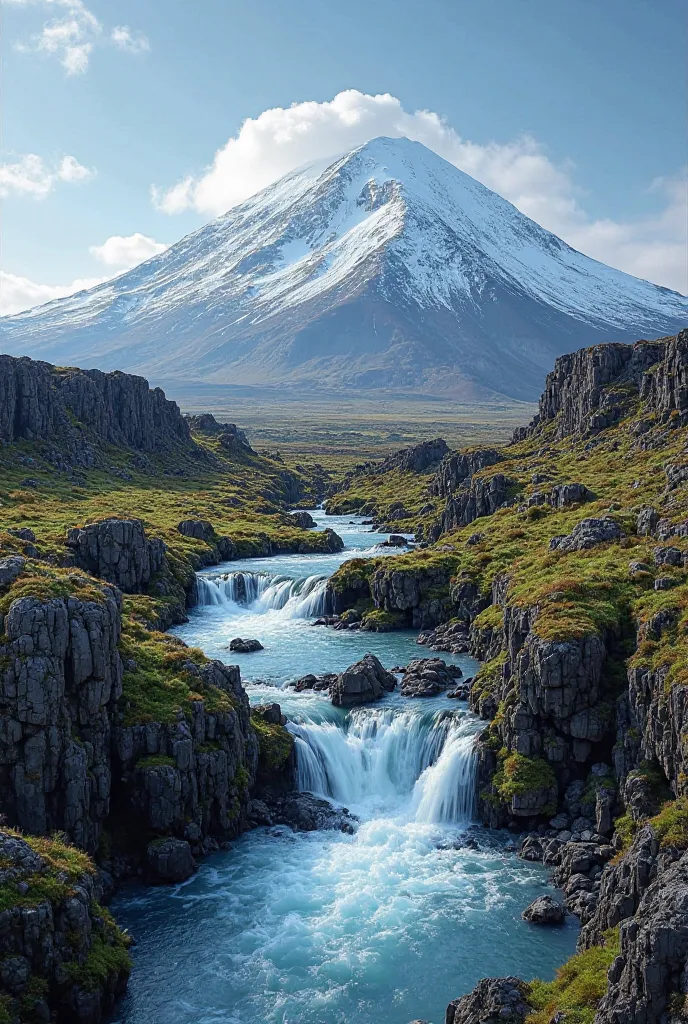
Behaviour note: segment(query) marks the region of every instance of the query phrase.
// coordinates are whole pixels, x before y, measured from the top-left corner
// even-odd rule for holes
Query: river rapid
[[[548,887],[543,867],[519,860],[506,846],[509,836],[475,826],[475,737],[483,725],[463,704],[446,698],[404,699],[397,692],[370,706],[349,710],[334,708],[322,693],[295,693],[284,684],[309,672],[340,671],[370,651],[388,668],[425,654],[412,631],[380,634],[315,627],[312,620],[325,611],[325,581],[345,559],[390,553],[377,547],[387,536],[369,532],[358,517],[329,517],[312,512],[320,527],[331,526],[347,544],[340,554],[280,556],[229,563],[198,574],[198,603],[176,634],[216,659],[239,664],[251,702],[279,701],[297,746],[298,786],[346,806],[361,819],[355,836],[332,832],[294,833],[288,827],[259,828],[244,835],[227,851],[207,859],[192,880],[172,888],[127,887],[116,898],[112,911],[137,940],[129,991],[115,1018],[118,1024],[380,1024],[406,1024],[418,1017],[440,1024],[448,1001],[471,989],[481,976],[548,977],[574,951],[577,929],[571,920],[559,929],[538,928],[521,921],[521,910]],[[228,652],[229,641],[236,636],[259,639],[265,650],[243,656]],[[467,656],[441,655],[472,675],[478,664]]]

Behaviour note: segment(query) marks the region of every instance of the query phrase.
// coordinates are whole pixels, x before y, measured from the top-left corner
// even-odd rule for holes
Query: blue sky
[[[633,273],[687,292],[685,192],[686,141],[685,10],[679,0],[469,0],[377,1],[255,0],[251,4],[201,0],[3,0],[3,26],[1,307],[10,311],[50,298],[79,283],[110,275],[170,243],[296,164],[348,148],[378,134],[410,134],[436,149],[584,252]]]

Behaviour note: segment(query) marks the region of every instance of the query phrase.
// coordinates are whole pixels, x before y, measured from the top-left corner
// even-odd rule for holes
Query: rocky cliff
[[[433,549],[405,556],[404,573],[422,578],[440,553],[450,566],[448,583],[431,597],[448,621],[420,638],[432,648],[470,650],[485,661],[471,688],[470,706],[489,723],[478,742],[481,815],[488,824],[535,830],[522,846],[522,856],[552,865],[568,909],[583,921],[578,954],[552,983],[524,985],[515,979],[490,979],[447,1009],[447,1021],[508,1020],[537,1024],[572,1019],[605,1024],[666,1024],[687,1019],[685,972],[688,949],[688,815],[686,790],[688,574],[688,495],[686,488],[688,330],[671,339],[588,349],[560,358],[547,380],[538,415],[500,455],[499,470],[513,482],[511,504],[484,510],[472,526],[457,513]],[[476,468],[460,452],[443,461],[433,490],[451,503],[486,479],[494,462]],[[372,575],[371,596],[390,607],[407,599],[408,586],[390,587],[395,568],[381,565]]]
[[[48,441],[63,448],[67,443],[82,464],[88,464],[89,443],[122,445],[147,453],[165,451],[177,445],[193,447],[189,426],[174,402],[167,400],[161,388],[150,389],[146,379],[117,371],[111,373],[73,368],[59,368],[43,362],[0,355],[0,441],[11,442],[19,440]]]
[[[149,632],[127,613],[123,636],[122,601],[119,590],[72,571],[51,570],[26,560],[1,599],[3,640],[0,650],[0,673],[3,733],[0,795],[7,822],[37,836],[59,831],[80,848],[96,853],[105,828],[130,865],[122,861],[117,870],[136,869],[145,859],[147,842],[166,834],[188,841],[199,849],[207,838],[228,838],[243,830],[250,807],[249,791],[256,772],[258,747],[238,669],[207,660],[172,638]]]

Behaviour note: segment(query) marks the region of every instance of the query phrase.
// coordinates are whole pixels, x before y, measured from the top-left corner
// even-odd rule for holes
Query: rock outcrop
[[[257,763],[258,747],[238,669],[218,662],[183,662],[184,645],[176,641],[171,653],[196,691],[222,696],[222,710],[209,711],[203,699],[192,700],[170,720],[157,721],[149,714],[141,723],[126,724],[123,681],[130,677],[134,686],[156,685],[139,678],[136,661],[122,662],[119,647],[121,626],[120,593],[114,588],[75,574],[67,579],[72,595],[44,598],[20,597],[10,603],[2,625],[7,639],[0,647],[0,802],[9,823],[39,836],[61,831],[76,845],[91,852],[97,849],[105,823],[116,824],[141,856],[150,833],[184,838],[190,822],[197,827],[199,844],[209,835],[232,837],[243,829]]]
[[[447,442],[440,438],[423,442],[411,447],[399,451],[376,465],[374,471],[376,475],[385,473],[394,470],[405,472],[422,473],[438,463],[449,453]]]
[[[449,1004],[446,1011],[445,1024],[524,1024],[526,1018],[531,1011],[531,1007],[527,1002],[527,987],[520,979],[513,977],[494,979],[482,979],[472,992]]]
[[[654,342],[641,341],[634,345],[610,344],[584,349],[557,358],[554,369],[547,377],[544,391],[539,404],[539,412],[529,426],[515,431],[514,440],[518,441],[533,434],[544,425],[556,419],[556,437],[560,439],[573,434],[592,435],[620,420],[627,400],[633,392],[637,395],[647,370],[662,360],[665,353],[664,340]],[[618,384],[620,389],[626,386],[627,395],[613,390],[612,386]],[[687,333],[682,331],[679,338]]]
[[[147,453],[168,451],[178,444],[202,454],[192,442],[188,424],[174,402],[167,400],[161,388],[150,389],[146,379],[117,371],[110,373],[72,368],[56,368],[47,363],[2,355],[0,359],[0,440],[7,442],[22,440],[70,443],[73,455],[80,464],[87,464],[92,455],[88,451],[88,440],[128,447]]]
[[[502,461],[504,455],[495,449],[485,448],[453,453],[446,456],[439,465],[430,486],[431,493],[440,497],[447,498],[453,495],[458,489],[469,487],[472,476],[481,470]]]
[[[367,654],[359,661],[338,675],[330,687],[330,697],[333,704],[337,706],[349,707],[371,702],[380,699],[385,693],[393,690],[396,686],[397,680],[393,674],[385,670],[378,658],[371,654]]]
[[[126,593],[141,593],[148,585],[155,574],[162,570],[165,560],[165,545],[161,540],[148,538],[141,520],[112,518],[99,521],[83,527],[70,529],[67,534],[66,545],[73,551],[75,563],[84,570],[114,585]]]
[[[549,896],[545,895],[537,898],[523,911],[522,918],[527,922],[540,925],[557,925],[563,923],[565,916],[565,911],[561,904]]]
[[[461,676],[461,669],[456,666],[448,666],[444,660],[436,658],[414,659],[406,667],[400,686],[401,696],[412,697],[418,697],[433,696],[450,689],[454,686],[456,679]]]
[[[55,841],[40,844],[0,827],[1,888],[4,907],[0,916],[0,1010],[7,1022],[56,1020],[60,1024],[100,1024],[125,989],[130,970],[127,940],[98,902],[101,896],[94,867],[85,857]]]
[[[112,777],[111,736],[116,705],[122,693],[122,666],[118,648],[121,624],[119,593],[103,585],[88,600],[72,597],[48,599],[22,598],[12,603],[3,621],[7,641],[0,649],[0,690],[3,714],[0,723],[0,789],[2,809],[9,823],[40,836],[59,830],[85,850],[96,850],[109,809]]]

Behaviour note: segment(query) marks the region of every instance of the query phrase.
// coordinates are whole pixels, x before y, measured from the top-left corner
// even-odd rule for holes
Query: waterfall
[[[474,812],[476,773],[474,749],[475,721],[451,712],[423,712],[385,708],[363,708],[352,711],[343,722],[291,722],[289,728],[295,740],[298,788],[355,807],[373,797],[405,810],[413,820],[429,823],[456,823],[469,820]]]
[[[196,576],[196,604],[202,606],[223,606],[230,612],[238,613],[242,609],[258,614],[279,610],[284,618],[309,618],[327,614],[327,578],[319,575],[296,579],[284,576],[250,572],[232,572],[217,576]]]

